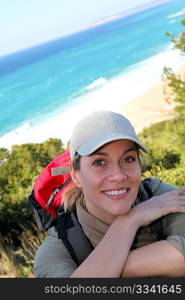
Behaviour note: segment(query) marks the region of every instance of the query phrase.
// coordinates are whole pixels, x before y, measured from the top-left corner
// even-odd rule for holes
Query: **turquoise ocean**
[[[170,67],[176,72],[185,61],[185,57],[181,56],[178,50],[174,50],[169,39],[165,33],[170,32],[175,35],[184,29],[180,22],[185,16],[184,12],[185,4],[184,0],[172,0],[170,1],[153,1],[152,5],[145,7],[140,7],[128,13],[123,13],[119,18],[101,25],[92,27],[77,33],[11,54],[0,56],[0,147],[8,148],[12,145],[30,142],[41,142],[50,137],[61,138],[64,143],[69,139],[71,131],[76,121],[85,114],[97,109],[110,109],[116,111],[125,104],[144,93],[161,79],[163,67]]]

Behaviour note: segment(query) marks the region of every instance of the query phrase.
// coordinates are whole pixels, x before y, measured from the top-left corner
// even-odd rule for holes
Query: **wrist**
[[[136,231],[138,230],[141,225],[141,223],[138,218],[136,214],[133,210],[134,209],[130,210],[126,215],[121,215],[117,217],[118,222],[121,222],[125,226],[127,223],[127,226],[130,230],[130,228]]]
[[[139,227],[143,226],[143,221],[141,217],[137,212],[137,208],[136,210],[135,207],[133,208],[128,212],[127,216],[129,219],[131,224],[138,229]]]

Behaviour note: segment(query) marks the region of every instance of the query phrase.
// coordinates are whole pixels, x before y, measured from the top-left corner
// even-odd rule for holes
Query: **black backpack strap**
[[[58,234],[58,238],[61,239],[68,250],[72,258],[75,262],[78,266],[79,264],[78,259],[75,253],[71,244],[68,239],[67,234],[67,228],[68,216],[69,218],[68,213],[63,210],[58,211],[58,223],[55,228]]]
[[[73,260],[76,262],[77,266],[81,264],[87,257],[92,251],[94,248],[87,237],[86,236],[77,218],[73,212],[65,212],[63,207],[62,205],[58,211],[58,216],[59,214],[58,223],[56,227],[55,227],[58,233],[58,238],[61,239],[68,250]]]
[[[71,216],[74,226],[68,229],[67,231],[68,239],[73,247],[74,250],[78,259],[79,264],[81,264],[87,257],[92,251],[94,248],[90,241],[85,234],[82,228],[82,227],[78,221],[78,220],[73,212],[72,211]]]
[[[159,188],[158,187],[161,181],[156,179],[157,178],[145,178],[141,183],[138,194],[140,198],[140,201],[145,201],[156,195],[155,190]],[[159,240],[163,240],[164,238],[163,228],[162,223],[162,217],[152,222],[152,224],[151,229],[153,233],[155,233],[157,232]]]
[[[34,217],[38,227],[39,227],[39,229],[46,231],[51,227],[57,224],[56,219],[56,217],[51,216],[48,211],[42,208],[38,202],[37,202],[35,198],[34,191],[32,191],[32,193],[28,196],[28,200],[30,203],[34,213]]]
[[[153,192],[151,188],[150,183],[151,182],[150,178],[147,178],[143,180],[142,183],[143,186],[146,194],[147,195],[147,199],[148,199],[154,196]]]
[[[139,186],[139,189],[137,197],[138,197],[140,203],[141,202],[145,201],[147,200],[152,197],[153,197],[153,194],[152,189],[151,189],[149,184],[150,182],[147,177],[146,179],[142,180]]]

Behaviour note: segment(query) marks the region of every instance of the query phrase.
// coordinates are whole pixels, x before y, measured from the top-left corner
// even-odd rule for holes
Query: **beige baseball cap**
[[[71,160],[73,160],[75,156],[76,152],[82,156],[86,156],[91,154],[99,148],[108,143],[117,140],[121,139],[125,139],[130,140],[136,143],[144,152],[148,152],[144,145],[140,142],[130,121],[125,117],[121,114],[110,111],[97,111],[89,115],[88,115],[78,122],[73,131],[70,142],[70,152]]]

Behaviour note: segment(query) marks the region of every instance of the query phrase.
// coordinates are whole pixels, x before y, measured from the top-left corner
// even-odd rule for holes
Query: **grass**
[[[35,233],[33,233],[33,229],[24,228],[24,231],[20,235],[18,241],[17,246],[15,246],[10,236],[2,237],[4,236],[0,235],[0,258],[2,262],[0,266],[0,278],[34,278],[33,268],[33,264],[35,253],[39,246],[42,242],[45,236],[45,233],[41,232],[36,228],[34,228]]]

